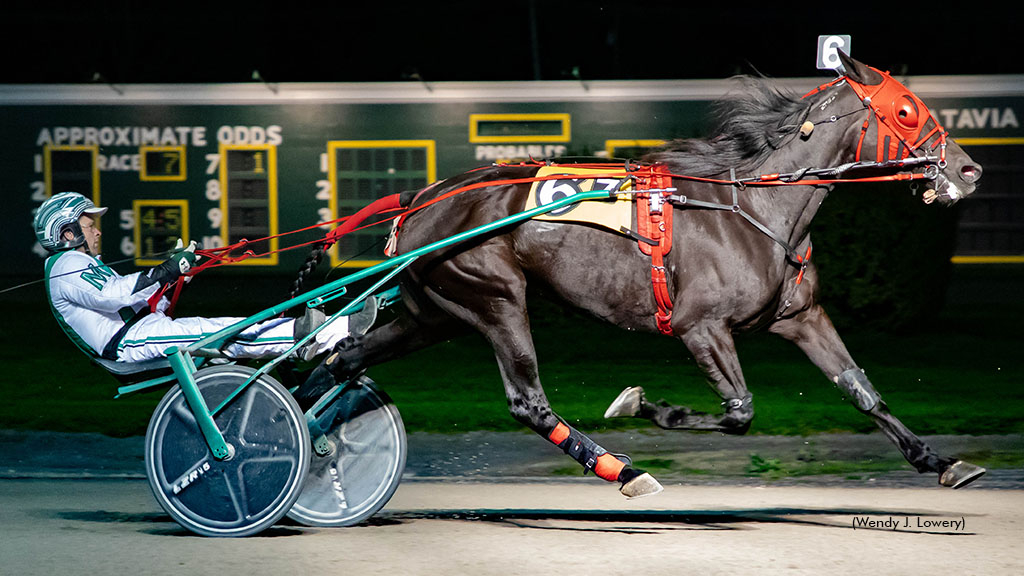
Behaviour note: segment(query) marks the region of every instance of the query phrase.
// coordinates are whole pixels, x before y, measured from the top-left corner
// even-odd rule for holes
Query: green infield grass
[[[839,326],[849,349],[897,416],[918,434],[1007,434],[1024,432],[1024,338],[1018,325],[1024,316],[1024,266],[957,266],[944,310],[937,319],[901,334]],[[643,385],[651,400],[662,398],[703,411],[718,411],[719,402],[681,343],[670,338],[630,333],[539,300],[532,305],[532,322],[545,390],[556,413],[584,431],[653,426],[638,420],[604,420],[601,414],[624,386]],[[0,311],[5,319],[1,328],[0,428],[95,432],[115,436],[142,435],[162,391],[114,399],[117,381],[91,363],[63,336],[43,299],[41,286],[37,285],[0,295]],[[509,416],[493,352],[479,336],[465,336],[371,369],[369,375],[395,400],[409,431],[518,430],[522,427]],[[876,430],[793,345],[766,333],[737,337],[737,347],[756,410],[751,434],[804,435],[831,432],[870,432]],[[287,290],[289,278],[253,280],[213,275],[196,280],[180,306],[179,314],[248,315],[277,302],[272,294]]]

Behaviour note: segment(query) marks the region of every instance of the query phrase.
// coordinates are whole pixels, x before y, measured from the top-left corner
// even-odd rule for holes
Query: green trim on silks
[[[159,344],[163,342],[179,346],[183,346],[183,340],[193,343],[214,334],[209,332],[200,334],[186,334],[159,336],[149,336],[141,339],[127,340],[122,340],[118,345],[118,354],[129,346],[135,346]],[[290,337],[257,338],[253,339],[237,338],[228,341],[226,344],[236,343],[242,345],[290,344],[294,343],[294,338]]]
[[[119,351],[128,346],[137,346],[151,344],[158,344],[162,342],[169,344],[180,344],[182,340],[196,341],[209,335],[205,333],[197,335],[184,334],[160,336],[149,336],[139,339],[133,339],[131,340],[125,339],[120,342],[118,347]]]
[[[53,266],[62,253],[49,256],[45,262],[44,283],[48,304],[52,313],[62,330],[80,350],[89,356],[95,358],[101,355],[92,349],[72,328],[58,311],[54,305],[50,288],[50,276]]]

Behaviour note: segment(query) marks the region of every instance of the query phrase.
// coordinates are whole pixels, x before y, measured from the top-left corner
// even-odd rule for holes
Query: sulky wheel
[[[213,458],[179,386],[172,387],[155,409],[146,434],[145,459],[146,473],[156,498],[165,511],[187,529],[205,536],[235,537],[255,534],[271,526],[290,509],[301,491],[310,458],[310,440],[304,416],[295,401],[285,388],[271,377],[264,375],[250,385],[215,417],[215,422],[233,451],[232,456],[222,461]],[[205,368],[195,373],[195,381],[209,409],[214,409],[256,371],[248,367],[231,365]]]
[[[315,447],[305,485],[299,498],[287,515],[295,521],[310,526],[337,527],[354,525],[368,518],[385,506],[399,485],[406,461],[407,441],[404,426],[398,411],[386,394],[377,390],[369,378],[361,377],[358,381],[345,387],[337,398],[324,408],[317,411],[315,422],[312,426]]]

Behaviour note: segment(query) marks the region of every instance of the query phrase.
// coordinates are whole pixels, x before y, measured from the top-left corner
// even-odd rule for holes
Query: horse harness
[[[607,163],[591,164],[575,164],[571,166],[604,169],[607,173],[587,175],[589,179],[606,178],[632,182],[632,191],[608,190],[610,200],[624,193],[632,195],[636,204],[637,230],[622,229],[618,231],[637,241],[640,252],[651,257],[651,283],[656,305],[655,320],[659,333],[673,335],[671,323],[673,307],[664,258],[672,249],[673,207],[717,210],[737,214],[784,249],[787,262],[798,268],[793,289],[801,284],[813,250],[809,241],[803,255],[784,238],[759,220],[740,205],[739,192],[749,186],[820,186],[845,181],[873,182],[911,180],[924,177],[918,174],[898,174],[843,180],[836,179],[849,169],[864,165],[862,161],[825,169],[802,169],[792,173],[762,175],[746,178],[737,178],[734,170],[730,170],[730,179],[726,180],[682,175],[671,172],[668,166],[661,164],[638,164],[626,160],[624,170]],[[406,218],[414,212],[463,192],[496,186],[525,184],[566,178],[565,174],[477,182],[451,190],[406,210],[394,220],[389,247],[393,250],[395,237]],[[732,202],[728,204],[695,199],[679,194],[672,184],[673,179],[731,186]],[[553,162],[532,161],[513,164],[519,166],[554,166]],[[777,316],[782,315],[791,304],[791,300],[786,297]],[[884,166],[903,166],[900,162],[889,160]],[[328,234],[328,241],[335,241],[341,234]],[[807,180],[808,175],[828,178]],[[417,199],[434,185],[416,195]],[[359,222],[352,222],[344,229],[348,229]]]
[[[862,125],[854,160],[860,163],[864,141],[872,119],[877,121],[876,163],[883,164],[895,161],[905,165],[913,163],[935,164],[941,170],[946,164],[947,132],[925,104],[917,96],[886,72],[871,67],[883,79],[879,84],[866,85],[844,76],[822,85],[804,95],[802,99],[815,95],[830,87],[846,82],[856,94],[869,113]],[[937,133],[938,137],[926,152],[925,157],[917,157],[916,152]],[[834,122],[839,118],[857,111],[833,117],[819,123]],[[935,125],[931,130],[923,132],[929,118]],[[939,157],[928,155],[939,147]]]
[[[672,190],[671,175],[663,165],[653,165],[648,175],[635,177],[634,182],[635,187],[638,192],[635,196],[637,225],[638,246],[641,252],[651,257],[651,281],[657,308],[655,319],[658,331],[669,336],[673,331],[671,325],[673,306],[671,296],[668,290],[664,256],[670,252],[672,245],[673,227],[673,209],[663,209],[666,202],[665,193]]]
[[[657,308],[655,319],[658,331],[670,336],[673,305],[668,285],[665,257],[672,249],[673,207],[719,210],[736,213],[783,248],[787,262],[799,268],[793,288],[800,285],[811,256],[810,241],[803,254],[739,205],[739,191],[746,187],[823,186],[844,182],[874,182],[934,179],[945,165],[946,139],[947,134],[923,102],[887,73],[874,69],[883,79],[878,85],[864,85],[844,75],[803,95],[805,99],[846,81],[870,113],[862,126],[854,162],[828,168],[803,168],[790,173],[764,174],[738,179],[733,169],[728,180],[675,174],[662,164],[644,165],[625,161],[625,171],[605,162],[589,166],[610,172],[599,177],[627,179],[633,183],[632,195],[636,203],[637,231],[622,229],[622,233],[636,240],[642,253],[651,257],[651,282]],[[565,177],[545,176],[476,182],[450,190],[418,205],[415,200],[441,183],[437,182],[418,192],[411,202],[400,201],[399,193],[379,199],[353,216],[337,219],[342,225],[328,233],[320,243],[326,248],[351,231],[390,221],[393,217],[361,226],[370,215],[387,211],[401,211],[394,223],[388,248],[388,256],[394,255],[394,240],[401,225],[410,214],[463,192],[495,186],[523,184]],[[692,199],[677,193],[671,183],[674,179],[732,187],[732,204]],[[230,258],[226,255],[255,241],[244,240],[239,244],[203,252],[211,266],[257,255],[250,252]],[[924,173],[900,172],[879,176],[842,178],[848,171],[867,168],[898,169],[924,164]],[[872,117],[878,122],[876,161],[861,161],[862,148]],[[799,131],[804,138],[808,137],[816,124],[833,123],[856,110],[815,123],[804,122]],[[937,134],[938,138],[921,157],[916,152]],[[532,160],[517,165],[526,166],[553,165]],[[780,317],[791,304],[787,297],[778,313]],[[609,198],[614,199],[624,191],[609,189]],[[935,127],[923,132],[929,118],[934,121]],[[938,146],[939,157],[930,155]]]
[[[802,255],[785,239],[758,220],[739,204],[739,191],[744,185],[736,180],[735,170],[730,171],[732,203],[728,204],[693,199],[686,196],[672,193],[678,190],[671,187],[673,175],[665,165],[656,164],[634,177],[635,196],[638,232],[630,235],[636,237],[640,251],[651,257],[651,281],[657,307],[655,318],[659,332],[666,335],[673,335],[671,323],[673,305],[668,288],[664,257],[672,248],[673,206],[726,211],[737,214],[784,249],[787,261],[799,268],[794,286],[800,286],[810,260],[812,248],[808,240],[806,252]],[[792,302],[787,298],[778,314],[782,315]],[[663,209],[667,203],[670,209]]]

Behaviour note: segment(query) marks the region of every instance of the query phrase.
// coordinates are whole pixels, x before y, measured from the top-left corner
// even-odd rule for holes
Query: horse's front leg
[[[886,436],[897,445],[906,460],[920,472],[935,472],[939,474],[939,484],[959,489],[985,473],[985,469],[953,458],[941,457],[911,431],[889,411],[887,406],[862,370],[857,367],[824,310],[817,304],[792,317],[779,320],[771,326],[770,331],[796,343],[807,355],[862,413],[869,415]]]
[[[723,413],[710,414],[662,401],[655,403],[648,401],[641,387],[625,388],[604,413],[606,418],[619,417],[639,417],[649,419],[661,428],[703,431],[716,431],[731,434],[744,434],[749,428],[754,412],[751,395],[746,386],[730,330],[724,322],[705,322],[697,325],[684,333],[681,338],[707,376],[710,384],[723,400]]]

